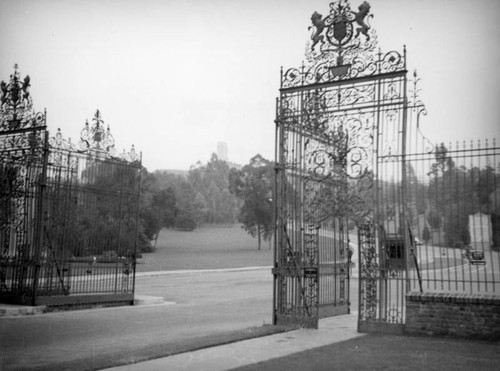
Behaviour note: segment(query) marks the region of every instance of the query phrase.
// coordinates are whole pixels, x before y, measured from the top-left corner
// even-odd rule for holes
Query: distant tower
[[[219,160],[228,161],[228,148],[227,143],[223,142],[218,142],[217,145],[217,156]]]

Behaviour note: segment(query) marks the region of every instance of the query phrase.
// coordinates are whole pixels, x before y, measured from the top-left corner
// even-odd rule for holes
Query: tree
[[[178,212],[176,204],[175,190],[171,187],[163,189],[157,189],[150,191],[150,195],[144,195],[143,199],[147,199],[150,201],[146,204],[143,204],[141,211],[142,218],[144,225],[144,233],[150,241],[154,241],[154,247],[156,247],[157,239],[162,228],[169,228],[174,226]]]
[[[466,245],[470,245],[470,233],[468,227],[468,214],[457,208],[461,207],[453,204],[452,207],[448,208],[444,219],[445,221],[443,227],[445,234],[445,242],[447,246],[460,248]]]
[[[448,150],[444,144],[445,143],[440,143],[442,144],[436,146],[435,151],[435,158],[436,160],[434,164],[432,164],[431,173],[437,176],[446,172],[455,167],[455,165],[452,159],[448,154]]]
[[[427,222],[428,222],[431,229],[436,230],[440,229],[442,224],[442,219],[440,213],[435,209],[431,209],[428,214],[427,217]]]
[[[199,192],[197,192],[194,200],[194,204],[195,218],[197,227],[199,227],[201,224],[205,219],[208,211],[207,203],[205,197]]]
[[[198,196],[199,206],[196,211],[196,217],[198,225],[202,222],[232,224],[235,220],[235,216],[239,206],[236,196],[229,192],[229,179],[230,169],[227,162],[218,159],[217,155],[212,154],[210,161],[205,166],[199,162],[190,168],[188,175],[188,180],[196,193],[201,195],[204,200],[204,205],[202,199]]]
[[[253,237],[257,237],[258,241],[258,249],[261,249],[261,239],[270,240],[273,232],[272,195],[272,183],[274,171],[272,162],[264,158],[260,155],[256,155],[250,160],[249,164],[245,165],[242,170],[233,169],[230,174],[229,178],[230,184],[229,190],[243,201],[239,216],[240,223],[243,223],[243,228]]]
[[[430,241],[431,237],[431,235],[429,229],[426,224],[423,230],[422,234],[422,238],[423,240],[426,244]]]
[[[175,224],[175,220],[178,213],[178,210],[176,206],[176,200],[175,191],[172,186],[154,192],[152,199],[152,207],[156,209],[160,218],[160,223],[161,227],[170,228]]]
[[[177,216],[175,224],[175,228],[190,231],[196,229],[196,213],[195,202],[196,194],[191,184],[186,179],[182,178],[178,178],[177,181],[178,181],[176,191],[177,198],[176,201],[176,207],[178,208],[179,212]]]
[[[494,191],[500,179],[494,168],[487,166],[483,168],[477,167],[457,166],[448,153],[448,149],[442,144],[435,147],[435,160],[429,173],[430,179],[428,190],[429,204],[433,204],[433,208],[429,214],[427,219],[431,228],[436,229],[442,226],[445,233],[445,241],[448,246],[460,247],[470,243],[470,237],[468,216],[479,212],[494,215],[497,206],[490,196]]]
[[[164,210],[163,215],[169,223],[163,226],[168,227],[172,227],[184,230],[194,230],[197,226],[197,212],[198,208],[196,194],[191,183],[186,176],[172,173],[157,171],[155,174],[159,185],[164,189],[172,189],[173,198],[167,198],[167,200],[171,201],[175,200],[175,204],[171,203],[167,207],[172,211]]]

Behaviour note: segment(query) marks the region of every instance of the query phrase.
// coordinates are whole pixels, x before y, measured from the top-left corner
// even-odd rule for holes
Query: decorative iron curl
[[[281,86],[285,88],[286,87],[290,87],[297,86],[302,84],[303,76],[302,72],[299,69],[295,68],[291,68],[287,70],[283,76]]]
[[[379,63],[379,72],[382,73],[395,72],[393,71],[403,70],[405,66],[405,61],[399,52],[395,51],[390,51],[384,55],[381,59]]]
[[[361,112],[357,116],[347,120],[345,127],[349,137],[349,141],[346,148],[348,148],[347,155],[347,169],[346,174],[352,179],[358,179],[364,176],[371,168],[371,155],[369,151],[373,144],[373,124],[369,122],[374,118]]]
[[[330,176],[330,169],[328,168],[329,158],[330,155],[326,149],[320,149],[314,151],[308,155],[307,154],[308,159],[308,163],[312,168],[310,171],[315,177],[316,180],[318,177],[323,178]]]
[[[377,72],[377,64],[376,62],[359,57],[355,57],[353,60],[353,63],[351,67],[351,78],[373,75]]]
[[[280,98],[279,115],[279,119],[286,117],[287,118],[293,117],[295,112],[297,111],[297,106],[296,97],[292,96],[288,96],[281,99]]]
[[[366,148],[358,147],[351,147],[347,154],[347,162],[348,164],[346,174],[352,179],[356,179],[360,178],[364,176],[368,170],[367,164],[368,156]]]
[[[412,78],[413,86],[409,90],[409,106],[411,114],[416,118],[416,126],[417,132],[420,136],[422,141],[422,148],[424,152],[429,154],[434,152],[435,147],[431,141],[423,134],[421,130],[420,123],[421,116],[427,116],[427,110],[423,102],[420,97],[421,90],[418,86],[418,84],[421,80],[417,75],[416,69],[413,74],[413,80]]]
[[[5,134],[0,137],[0,156],[11,161],[16,162],[20,161],[25,162],[37,161],[42,156],[43,148],[43,140],[42,131],[33,131],[31,132],[9,134]]]

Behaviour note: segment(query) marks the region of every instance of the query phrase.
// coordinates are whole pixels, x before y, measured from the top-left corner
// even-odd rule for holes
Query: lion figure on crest
[[[325,27],[324,20],[323,22],[322,15],[317,12],[314,12],[311,17],[311,19],[312,23],[316,30],[315,31],[311,38],[313,42],[311,49],[314,49],[315,45],[319,42],[323,42],[324,36],[320,34],[322,33]],[[308,29],[310,30],[312,27],[311,25]]]
[[[368,25],[365,21],[365,19],[369,12],[371,7],[369,3],[365,1],[358,7],[359,11],[360,12],[353,12],[355,17],[355,21],[359,26],[361,26],[356,29],[356,35],[354,36],[358,37],[360,33],[364,34],[369,41],[370,37],[368,34],[368,30],[370,29],[369,23]],[[373,15],[368,16],[373,18]]]

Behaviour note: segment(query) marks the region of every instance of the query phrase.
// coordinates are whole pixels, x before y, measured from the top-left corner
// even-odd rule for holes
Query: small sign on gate
[[[314,278],[318,277],[318,268],[316,267],[305,267],[304,270],[304,277],[307,278]]]

